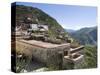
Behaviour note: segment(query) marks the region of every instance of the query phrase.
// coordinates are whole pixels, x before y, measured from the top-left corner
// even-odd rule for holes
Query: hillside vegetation
[[[82,65],[81,64],[81,68],[85,68],[83,69],[88,68],[97,68],[97,46],[90,45],[86,45],[84,49],[84,61]]]

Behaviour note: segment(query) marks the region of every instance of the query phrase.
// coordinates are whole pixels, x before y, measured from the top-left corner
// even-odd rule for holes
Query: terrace
[[[39,41],[33,40],[18,40],[21,42],[25,43],[36,46],[44,48],[53,48],[63,46],[70,46],[70,44],[69,43],[61,44],[54,44],[46,42]]]

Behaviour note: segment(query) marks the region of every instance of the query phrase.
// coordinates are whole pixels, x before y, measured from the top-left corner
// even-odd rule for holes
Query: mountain
[[[62,38],[63,40],[67,38],[65,38],[66,34],[68,36],[67,32],[66,32],[62,26],[55,20],[57,19],[55,19],[40,9],[35,7],[26,6],[22,5],[17,5],[15,6],[16,10],[16,26],[18,27],[23,26],[21,28],[25,30],[28,30],[26,29],[30,28],[30,24],[45,25],[47,25],[49,29],[47,33],[48,33],[49,37],[54,39],[60,36],[60,37],[64,37]],[[14,28],[13,26],[12,28]]]
[[[60,24],[53,18],[41,10],[37,8],[33,7],[25,6],[21,5],[17,5],[16,8],[16,19],[17,25],[20,25],[20,23],[25,22],[23,23],[30,24],[28,23],[42,24],[48,25],[50,29],[51,29],[57,32],[58,31],[63,31],[64,29],[60,26],[62,25],[58,25]],[[27,21],[27,18],[31,19],[31,21]]]
[[[75,30],[69,29],[65,29],[66,32],[71,33],[75,32]]]
[[[97,27],[91,27],[87,28],[83,28],[72,33],[69,33],[72,37],[80,42],[80,44],[86,44],[97,45]]]

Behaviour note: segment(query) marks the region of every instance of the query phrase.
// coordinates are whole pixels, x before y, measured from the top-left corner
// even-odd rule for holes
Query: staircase
[[[84,60],[84,56],[81,52],[83,51],[84,46],[81,46],[73,49],[72,48],[68,51],[67,52],[65,51],[64,53],[63,64],[64,68],[70,69],[79,68],[79,65],[82,64],[83,60]]]

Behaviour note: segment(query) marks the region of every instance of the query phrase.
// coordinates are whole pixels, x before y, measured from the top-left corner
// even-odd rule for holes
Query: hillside
[[[53,18],[41,10],[37,8],[33,7],[25,6],[21,5],[17,5],[16,8],[16,26],[21,26],[21,24],[23,29],[28,29],[29,28],[29,24],[47,25],[49,29],[48,33],[50,37],[54,38],[59,37],[59,35],[63,36],[63,38],[66,34],[67,36],[67,34],[60,24]]]
[[[83,28],[79,30],[72,33],[69,33],[73,38],[77,40],[82,44],[88,44],[97,45],[97,27],[91,27],[89,28]]]
[[[97,66],[97,46],[89,45],[85,45],[84,52],[85,57],[84,55],[84,61],[82,65],[81,64],[81,68],[96,68]]]
[[[71,38],[73,41],[72,37],[73,38],[76,40],[78,40],[76,41],[81,43],[79,44],[89,44],[96,45],[97,41],[97,27],[85,28],[83,28],[77,31],[69,30],[67,28],[67,30],[62,27],[56,20],[57,19],[55,19],[46,13],[39,9],[34,7],[25,6],[21,5],[16,5],[16,26],[22,26],[22,28],[27,30],[29,28],[29,24],[47,25],[49,29],[47,33],[48,33],[48,35],[52,40],[53,38],[53,42],[57,37],[57,39],[61,38],[64,42],[65,41]],[[69,35],[68,33],[69,31]]]

